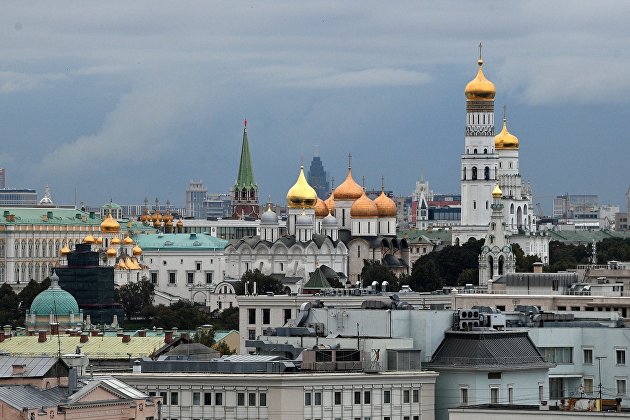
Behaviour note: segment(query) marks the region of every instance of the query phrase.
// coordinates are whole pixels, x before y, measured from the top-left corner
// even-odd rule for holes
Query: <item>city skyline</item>
[[[464,86],[475,76],[478,41],[484,41],[484,72],[497,85],[497,109],[507,104],[509,130],[520,138],[522,176],[533,184],[534,200],[550,210],[553,197],[562,194],[598,194],[601,202],[624,206],[628,180],[623,169],[630,147],[618,139],[629,110],[630,60],[624,46],[628,30],[625,23],[630,7],[620,2],[605,3],[594,9],[584,2],[498,4],[455,2],[428,4],[402,3],[392,8],[378,3],[257,5],[244,2],[221,7],[194,2],[186,10],[166,3],[102,4],[89,2],[80,13],[70,3],[60,2],[54,10],[14,2],[0,18],[0,134],[6,146],[0,153],[0,166],[7,169],[8,187],[42,189],[49,183],[55,203],[73,203],[76,188],[77,200],[97,205],[101,202],[139,203],[147,196],[182,204],[189,179],[202,179],[210,192],[227,192],[237,176],[243,117],[247,118],[254,171],[261,196],[281,203],[298,173],[302,155],[308,163],[317,145],[326,169],[337,185],[345,176],[348,152],[353,154],[353,172],[358,181],[365,175],[367,188],[379,188],[382,175],[387,189],[408,196],[422,172],[435,191],[459,193],[459,159],[463,149],[465,107]]]

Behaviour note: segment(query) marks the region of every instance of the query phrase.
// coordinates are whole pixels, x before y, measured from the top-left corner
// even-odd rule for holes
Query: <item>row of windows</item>
[[[372,391],[368,390],[369,391],[354,391],[352,402],[354,404],[372,404]],[[304,405],[309,406],[313,405],[318,406],[322,405],[322,392],[317,392],[307,391],[304,395]],[[416,389],[411,390],[407,389],[402,391],[402,403],[419,403],[420,395],[420,390]],[[382,390],[382,404],[392,404],[392,394],[391,390]],[[343,405],[343,393],[340,391],[335,391],[333,395],[333,401],[334,405]]]
[[[541,352],[546,361],[558,364],[573,364],[573,347],[539,347]],[[616,348],[614,358],[616,366],[626,366],[626,348]],[[584,348],[582,352],[582,360],[584,364],[593,364],[594,360],[593,352],[593,348]],[[606,356],[602,356],[601,357],[606,358]]]
[[[224,406],[224,392],[210,392],[192,391],[192,406],[212,406]],[[248,406],[267,407],[267,394],[263,392],[238,392],[236,395],[236,406]],[[159,396],[161,397],[163,405],[177,406],[180,405],[180,396],[178,391],[173,391],[169,392],[165,391],[159,391]],[[156,391],[149,391],[149,396],[154,396],[158,395]]]
[[[168,279],[168,285],[177,285],[177,271],[170,271],[167,273]],[[195,280],[195,272],[189,271],[186,274],[186,283],[189,285],[193,285]],[[151,271],[150,276],[151,283],[158,285],[159,280],[159,273],[156,271]],[[205,283],[210,285],[213,281],[213,272],[205,272]]]

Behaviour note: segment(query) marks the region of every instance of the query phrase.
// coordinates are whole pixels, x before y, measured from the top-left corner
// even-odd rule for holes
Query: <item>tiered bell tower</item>
[[[259,219],[258,187],[254,180],[253,169],[250,155],[247,132],[247,119],[244,123],[242,146],[239,168],[237,179],[232,192],[233,209],[232,214],[232,219],[250,218]]]

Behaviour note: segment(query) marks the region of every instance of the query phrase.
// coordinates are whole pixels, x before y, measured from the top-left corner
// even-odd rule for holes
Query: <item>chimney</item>
[[[99,333],[99,330],[98,329],[95,329],[91,330],[91,336],[93,337],[97,337]]]
[[[133,365],[132,372],[132,373],[137,374],[141,373],[142,372],[141,365],[141,361],[139,360],[135,360]]]
[[[45,330],[39,330],[38,342],[41,343],[45,342],[47,341],[47,337],[46,332]]]
[[[81,334],[80,339],[80,343],[87,343],[89,339],[89,337],[88,333],[85,332]]]
[[[142,330],[138,330],[138,337],[146,337],[146,329],[140,329]]]
[[[2,330],[0,330],[0,343],[4,341],[5,339],[4,331]]]
[[[131,338],[129,334],[125,334],[123,335],[122,336],[122,343],[127,343],[131,341]]]
[[[4,333],[6,338],[10,338],[11,336],[12,329],[11,325],[7,325],[9,324],[5,325],[4,324],[3,330],[4,328]]]
[[[542,273],[543,271],[543,263],[541,262],[537,262],[533,263],[533,272],[536,273]]]
[[[189,334],[186,332],[182,332],[180,335],[180,337],[183,339],[181,340],[189,341]]]
[[[177,335],[178,329],[177,327],[173,327],[172,329],[173,337],[176,337]]]
[[[12,376],[22,376],[25,371],[25,365],[23,364],[15,364],[13,365],[12,366]]]
[[[164,341],[166,344],[170,344],[173,340],[173,335],[172,331],[165,331],[164,334]]]
[[[58,335],[59,333],[59,324],[57,323],[51,323],[50,326],[50,331],[51,335]]]

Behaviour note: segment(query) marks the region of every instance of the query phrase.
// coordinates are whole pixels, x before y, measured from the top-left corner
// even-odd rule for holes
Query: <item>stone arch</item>
[[[522,229],[523,225],[523,218],[522,207],[519,206],[517,209],[517,225],[518,229]]]
[[[504,273],[504,269],[505,259],[503,255],[500,255],[498,259],[498,275],[503,275]]]
[[[207,299],[206,294],[202,291],[197,291],[193,294],[192,299],[192,301],[197,304],[203,305],[205,306]]]
[[[474,166],[472,168],[472,174],[471,179],[473,180],[477,180],[477,168],[478,167]]]
[[[490,169],[487,165],[484,169],[484,180],[489,180],[490,178]]]
[[[491,254],[490,256],[489,254],[488,259],[489,273],[489,277],[491,280],[494,276],[494,260]]]

